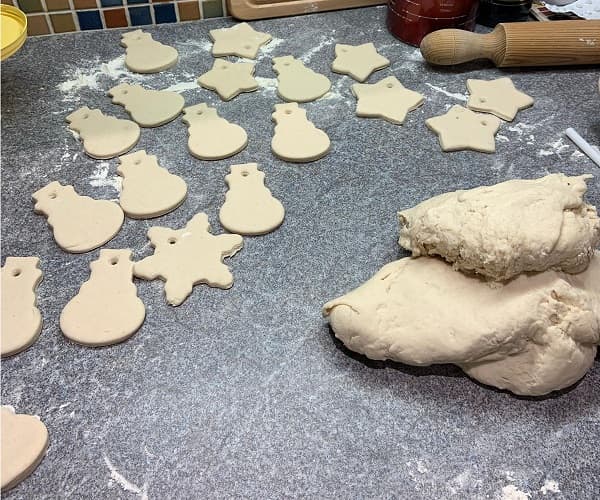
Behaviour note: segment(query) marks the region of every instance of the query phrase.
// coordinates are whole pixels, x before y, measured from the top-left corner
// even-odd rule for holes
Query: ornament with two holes
[[[178,53],[176,49],[153,40],[152,35],[139,29],[134,31],[123,34],[121,41],[121,45],[126,48],[126,52],[125,65],[130,71],[140,73],[156,73],[174,66],[178,60]]]
[[[278,85],[277,90],[280,97],[286,101],[307,102],[315,100],[326,94],[331,89],[331,82],[327,77],[312,70],[306,67],[302,61],[291,56],[273,57],[273,68],[278,76]]]

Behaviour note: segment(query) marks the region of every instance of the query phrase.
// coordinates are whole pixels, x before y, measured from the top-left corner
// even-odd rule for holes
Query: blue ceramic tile
[[[103,7],[118,6],[122,5],[123,4],[123,0],[101,0],[101,4]]]
[[[77,14],[79,21],[80,29],[83,30],[103,29],[102,21],[99,10],[94,10],[92,11],[78,11]]]
[[[155,20],[157,24],[162,23],[167,23],[176,22],[176,15],[175,11],[174,4],[156,4],[152,7],[154,7],[155,16]]]
[[[150,13],[150,6],[143,6],[141,7],[129,7],[129,13],[132,26],[152,24],[152,21]]]
[[[150,0],[127,0],[127,3],[130,4],[140,4],[144,3],[146,4],[150,3]]]

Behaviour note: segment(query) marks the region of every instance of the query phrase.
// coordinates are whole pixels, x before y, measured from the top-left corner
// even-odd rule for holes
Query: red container
[[[475,26],[477,12],[478,0],[388,0],[387,26],[390,32],[399,39],[414,46],[418,46],[425,35],[433,31],[446,28],[457,28],[472,31]]]

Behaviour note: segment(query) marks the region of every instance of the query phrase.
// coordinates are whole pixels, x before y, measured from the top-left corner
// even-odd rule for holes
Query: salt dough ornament
[[[58,245],[64,250],[71,253],[83,253],[99,247],[113,238],[121,228],[124,218],[123,212],[117,204],[106,200],[98,200],[77,194],[71,185],[62,186],[58,181],[53,181],[33,194],[35,212],[47,215],[49,226],[53,229],[54,237]]]
[[[405,88],[397,78],[391,76],[385,78],[374,84],[353,84],[351,88],[353,93],[358,99],[356,111],[357,116],[364,117],[373,117],[382,118],[394,124],[402,124],[404,121],[408,112],[413,110],[420,106],[424,101],[424,96],[417,92]]]
[[[302,61],[291,56],[273,57],[273,67],[278,76],[278,85],[277,90],[280,97],[286,101],[307,102],[315,100],[326,94],[331,89],[331,82],[327,77],[312,70],[306,67]]]
[[[119,203],[127,216],[136,219],[143,219],[161,216],[179,207],[186,197],[187,191],[187,186],[184,180],[165,169],[158,164],[156,156],[148,154],[143,150],[120,157],[120,164],[117,168],[117,172],[123,179]]]
[[[9,406],[2,406],[0,410],[0,439],[1,459],[0,463],[1,489],[3,493],[19,484],[35,470],[44,457],[48,446],[48,430],[38,417],[24,414],[16,414],[13,408]]]
[[[265,174],[259,170],[256,162],[231,166],[231,173],[224,177],[230,189],[226,194],[226,200],[219,213],[219,218],[222,225],[228,231],[243,235],[259,235],[268,233],[279,227],[283,221],[285,212],[284,208],[280,201],[273,197],[270,190],[264,184]]]
[[[84,106],[67,116],[67,120],[70,129],[78,133],[83,142],[85,152],[94,159],[109,159],[125,153],[136,145],[140,137],[140,128],[135,122],[104,115],[99,109],[90,109]]]
[[[212,50],[213,57],[228,56],[237,56],[250,59],[256,59],[258,52],[260,46],[269,42],[272,38],[270,34],[256,31],[247,23],[243,22],[235,25],[229,28],[225,28],[210,30],[210,35],[214,42]]]
[[[139,73],[156,73],[174,66],[178,60],[178,53],[176,49],[153,40],[152,35],[143,31],[138,29],[124,34],[121,39],[121,45],[126,48],[125,66],[131,71]]]
[[[243,237],[236,234],[211,235],[207,214],[198,212],[183,229],[176,230],[165,227],[151,227],[148,232],[148,237],[155,248],[154,254],[134,264],[134,275],[142,279],[151,280],[159,278],[165,281],[165,292],[168,303],[174,306],[180,305],[191,293],[194,285],[204,283],[210,286],[226,289],[233,285],[233,277],[227,266],[222,262],[223,258],[235,255],[243,246]]]
[[[360,82],[364,82],[374,71],[385,68],[390,65],[390,61],[386,58],[378,53],[373,43],[367,43],[356,46],[341,44],[336,44],[335,49],[335,53],[336,57],[332,64],[332,71],[339,73],[348,75]]]
[[[470,95],[467,105],[472,110],[491,113],[507,121],[512,121],[519,110],[527,108],[533,105],[534,101],[531,97],[524,93],[517,90],[510,78],[506,77],[488,81],[476,79],[467,79],[467,85]]]
[[[184,116],[183,120],[189,127],[188,131],[189,135],[188,146],[191,154],[200,159],[207,160],[216,160],[223,159],[236,154],[245,148],[247,144],[247,135],[244,129],[238,125],[230,123],[226,119],[219,117],[215,108],[211,108],[204,103],[184,108]]]
[[[274,136],[271,143],[272,152],[281,159],[292,162],[309,162],[314,161],[326,155],[330,147],[330,140],[325,132],[315,127],[306,117],[306,111],[300,107],[295,103],[276,104],[272,118],[276,123]]]
[[[76,343],[89,346],[104,346],[122,342],[134,334],[141,326],[145,318],[145,306],[137,295],[137,289],[132,280],[134,264],[131,260],[131,250],[127,249],[120,250],[102,249],[98,259],[90,264],[91,278],[82,285],[77,295],[66,304],[60,315],[60,328],[65,336]]]
[[[0,349],[2,357],[14,355],[26,349],[34,343],[39,336],[42,326],[42,318],[39,310],[36,306],[36,289],[42,279],[42,272],[38,267],[39,261],[38,257],[7,257],[4,265],[1,270],[1,342]]]
[[[116,104],[123,105],[134,121],[143,127],[157,127],[173,120],[180,114],[185,104],[184,98],[177,92],[163,90],[161,91],[146,89],[139,85],[131,85],[126,83],[122,83],[109,90],[108,93],[112,98],[112,102]]]
[[[439,141],[443,151],[471,150],[488,153],[495,152],[495,136],[501,124],[501,120],[494,116],[480,114],[474,112],[459,105],[454,105],[446,114],[427,119],[425,124],[439,136]]]
[[[259,87],[258,83],[254,77],[255,64],[243,62],[233,63],[223,59],[217,59],[214,63],[212,69],[200,76],[197,81],[203,87],[217,92],[221,98],[226,101],[230,100],[243,92],[250,92],[255,90]]]

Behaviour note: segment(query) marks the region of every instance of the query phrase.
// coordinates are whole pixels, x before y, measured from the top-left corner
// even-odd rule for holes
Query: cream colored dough
[[[185,181],[159,165],[155,155],[147,155],[143,150],[120,157],[120,164],[116,171],[123,179],[119,202],[126,216],[137,219],[146,219],[160,216],[172,211],[181,205],[186,198],[187,188]]]
[[[439,136],[439,141],[443,151],[472,150],[487,153],[495,153],[495,136],[501,124],[501,120],[494,116],[480,114],[455,104],[446,114],[427,119],[425,124]]]
[[[353,93],[358,99],[356,111],[357,116],[364,117],[373,117],[382,118],[394,124],[402,124],[404,121],[408,112],[413,110],[420,106],[424,101],[424,95],[405,88],[396,77],[391,76],[381,80],[374,84],[354,84],[351,88]]]
[[[210,286],[226,289],[233,285],[233,277],[227,266],[222,262],[223,258],[235,255],[243,246],[243,237],[236,234],[211,235],[207,214],[199,213],[194,216],[183,229],[176,230],[165,227],[151,227],[147,234],[155,250],[154,254],[137,262],[134,267],[134,275],[145,280],[163,279],[167,302],[174,306],[180,305],[191,293],[194,285],[204,283]]]
[[[331,89],[331,82],[327,77],[314,71],[303,64],[303,62],[291,56],[273,57],[273,67],[278,76],[278,86],[277,88],[279,96],[286,101],[307,102],[315,100],[326,94]]]
[[[42,271],[38,268],[39,258],[35,257],[7,257],[4,265],[1,270],[1,344],[0,349],[2,357],[14,355],[28,348],[38,339],[42,326],[42,318],[39,310],[36,306],[36,290],[42,279]]]
[[[125,64],[130,71],[141,73],[154,73],[162,71],[176,65],[178,58],[178,53],[176,49],[153,40],[152,35],[139,29],[134,31],[123,34],[121,41],[121,45],[126,48],[126,53]]]
[[[57,243],[63,250],[73,253],[83,253],[99,247],[113,238],[121,228],[124,218],[123,212],[117,204],[107,200],[97,200],[77,194],[71,185],[63,186],[58,181],[53,181],[33,194],[35,212],[47,215],[49,226],[53,229],[54,237]]]
[[[74,342],[89,346],[105,346],[121,342],[132,336],[141,326],[145,318],[145,307],[137,295],[137,289],[132,281],[134,264],[131,260],[131,250],[127,249],[120,250],[102,249],[98,259],[90,264],[91,278],[82,285],[77,295],[66,304],[60,315],[60,327],[64,335]]]
[[[99,109],[90,109],[84,106],[66,117],[70,129],[78,133],[83,142],[85,152],[94,159],[109,159],[125,153],[136,145],[140,137],[140,129],[138,125],[130,120],[118,119],[114,117],[104,115]]]
[[[350,349],[373,359],[389,359],[412,365],[428,365],[438,363],[453,363],[481,382],[522,395],[541,395],[570,386],[582,377],[593,364],[600,337],[600,255],[595,255],[585,273],[571,275],[552,271],[520,276],[506,283],[491,287],[482,280],[458,272],[441,260],[429,257],[401,259],[385,266],[372,278],[355,290],[325,305],[324,310],[337,337]]]
[[[247,135],[244,129],[238,125],[233,124],[218,116],[216,109],[202,103],[183,109],[184,115],[183,121],[189,126],[188,131],[189,135],[188,146],[191,154],[200,159],[207,160],[215,160],[227,158],[243,150],[247,144]]]
[[[237,63],[233,63],[223,59],[218,59],[214,61],[212,69],[200,76],[197,81],[202,87],[216,91],[223,100],[227,101],[232,99],[241,93],[255,91],[258,87],[258,83],[254,77],[254,72],[255,64],[243,62]]]
[[[478,111],[491,113],[507,121],[512,121],[519,110],[527,108],[533,105],[534,101],[531,97],[524,93],[517,90],[510,78],[506,77],[489,81],[485,80],[471,79],[467,79],[467,85],[470,95],[467,105],[468,108]]]
[[[225,178],[230,190],[226,193],[226,200],[219,213],[220,222],[225,229],[231,232],[243,235],[257,235],[269,233],[279,227],[283,221],[285,212],[284,208],[280,201],[273,197],[270,190],[264,184],[265,174],[259,170],[256,162],[231,166],[231,172]]]
[[[112,98],[112,102],[116,104],[123,105],[134,121],[143,127],[156,127],[167,123],[179,116],[185,104],[184,99],[181,95],[176,92],[168,91],[159,91],[146,89],[139,85],[131,85],[126,83],[122,83],[109,90],[108,93]]]
[[[563,174],[552,174],[539,179],[507,181],[496,185],[447,193],[429,199],[410,209],[399,212],[400,226],[399,244],[412,252],[413,256],[428,255],[439,255],[461,270],[477,272],[495,280],[505,280],[524,272],[542,271],[553,269],[574,273],[583,272],[600,241],[600,220],[594,207],[584,202],[584,196],[587,190],[586,181],[591,175],[568,177]]]
[[[332,71],[339,73],[348,75],[360,82],[364,82],[374,71],[385,68],[390,65],[390,61],[386,58],[378,53],[373,43],[367,43],[356,46],[341,44],[336,44],[335,49],[335,53],[336,57],[332,64]]]
[[[1,476],[1,489],[3,493],[19,484],[35,470],[44,457],[48,446],[48,430],[38,417],[22,414],[15,414],[14,409],[8,406],[2,406],[0,410],[0,435],[1,460],[0,464]]]
[[[325,132],[315,127],[306,117],[306,111],[299,107],[297,103],[287,103],[285,104],[276,104],[272,117],[276,124],[271,146],[273,153],[281,159],[291,162],[309,162],[314,161],[326,155],[330,147],[330,140]]]
[[[229,28],[225,28],[210,30],[210,35],[214,42],[212,50],[213,57],[230,56],[228,55],[251,59],[256,59],[260,46],[269,42],[272,38],[270,34],[256,31],[247,23],[243,22],[235,25]]]

